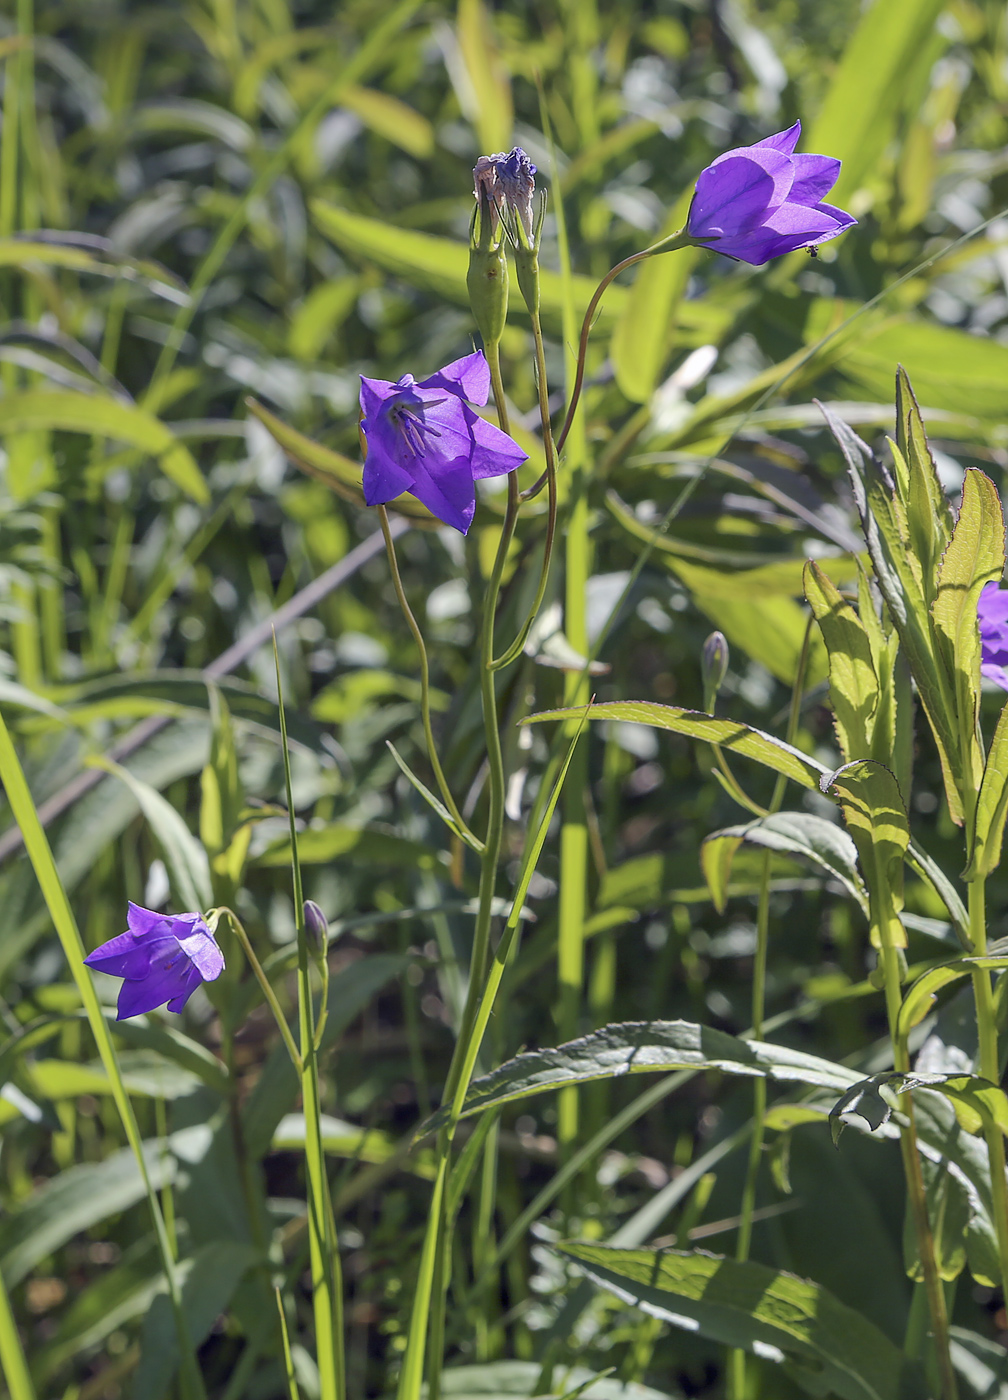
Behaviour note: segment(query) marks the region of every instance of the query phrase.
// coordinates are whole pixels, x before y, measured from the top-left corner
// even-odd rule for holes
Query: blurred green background
[[[651,262],[610,288],[592,340],[586,407],[594,568],[588,591],[590,630],[602,630],[652,523],[713,453],[700,487],[651,558],[602,651],[598,696],[700,705],[699,646],[716,625],[733,647],[724,708],[780,733],[805,627],[800,566],[810,552],[846,582],[858,542],[838,454],[811,399],[828,399],[869,440],[891,429],[895,365],[908,367],[950,492],[973,463],[1001,482],[1008,454],[1008,23],[1001,0],[622,0],[290,3],[286,0],[7,0],[0,15],[0,435],[0,696],[37,798],[60,808],[50,834],[88,947],[122,930],[126,900],[183,907],[193,870],[238,908],[282,985],[293,934],[272,653],[260,644],[222,687],[233,735],[199,672],[377,528],[355,499],[358,376],[425,375],[473,347],[464,283],[473,160],[520,142],[549,191],[542,259],[550,390],[559,409],[564,389],[556,208],[562,203],[580,307],[612,263],[681,225],[695,176],[716,154],[802,120],[801,149],[843,158],[834,200],[860,221],[841,241],[757,270],[694,250]],[[384,1395],[393,1384],[429,1192],[424,1161],[395,1148],[437,1097],[449,1056],[477,872],[451,873],[443,830],[398,772],[384,739],[424,773],[416,659],[379,556],[279,634],[309,892],[334,922],[339,1048],[327,1077],[334,1185],[347,1273],[351,1394]],[[172,1372],[145,1207],[120,1157],[121,1133],[32,873],[11,834],[0,838],[0,1006],[8,1034],[0,1103],[0,1258],[41,1396],[169,1395]],[[702,835],[741,817],[700,751],[631,727],[590,737],[591,875],[583,1025],[679,1014],[737,1032],[748,1024],[755,868],[740,857],[727,915],[711,910],[697,862]],[[744,1091],[700,1080],[600,1148],[563,1196],[546,1202],[488,1292],[473,1295],[471,1260],[457,1260],[448,1344],[455,1362],[519,1359],[526,1389],[546,1356],[644,1381],[668,1396],[720,1394],[720,1351],[694,1335],[657,1328],[613,1300],[564,1307],[577,1285],[544,1245],[561,1234],[601,1238],[749,1114]],[[181,1039],[122,1043],[145,1133],[164,1138],[181,1251],[210,1272],[197,1330],[213,1397],[280,1395],[274,1322],[248,1249],[253,1230],[217,1129],[222,1103],[248,1108],[275,1038],[235,959],[230,1007],[253,1008],[227,1051],[230,1088],[197,1055],[222,1046],[212,1003],[194,998]],[[847,1133],[838,1155],[820,1127],[781,1138],[761,1189],[754,1255],[818,1279],[901,1341],[908,1307],[898,1149]],[[885,1016],[868,988],[862,920],[817,875],[776,866],[768,1010],[806,1010],[777,1034],[836,1058],[869,1053]],[[399,545],[405,581],[430,642],[446,758],[456,790],[479,802],[480,732],[472,622],[495,541],[495,500],[487,497],[469,537],[412,528]],[[536,917],[494,1030],[493,1057],[553,1039],[556,848],[549,844],[529,900]],[[296,1153],[267,1109],[255,1197],[288,1280],[304,1394],[313,1394]],[[505,1119],[494,1228],[501,1235],[558,1169],[553,1108],[537,1099],[536,1113]],[[514,719],[559,700],[563,673],[528,656],[504,695],[515,831],[543,772],[545,749],[519,749]],[[658,1232],[729,1251],[743,1165],[736,1154]],[[502,344],[518,438],[539,453],[530,330],[518,304]],[[347,459],[337,491],[297,470],[245,405],[248,398]],[[913,815],[924,842],[955,875],[956,849],[928,736],[922,734]],[[525,614],[541,514],[523,520],[505,604],[506,631]],[[122,757],[132,777],[72,787],[144,718],[171,721]],[[955,1318],[992,1339],[1007,1326],[997,1298],[963,1278]],[[227,741],[239,773],[225,816],[214,823],[199,775]],[[933,952],[944,930],[921,885],[909,886],[914,960]],[[641,1091],[618,1085],[584,1096],[585,1141]],[[803,712],[803,744],[833,752],[821,685]],[[818,338],[888,288],[867,313],[811,356]],[[1006,882],[993,879],[992,935],[1005,931]],[[563,653],[557,605],[537,659]],[[784,388],[737,428],[741,413],[795,366]],[[767,1365],[764,1394],[800,1393]],[[56,1015],[38,1042],[21,1030]]]

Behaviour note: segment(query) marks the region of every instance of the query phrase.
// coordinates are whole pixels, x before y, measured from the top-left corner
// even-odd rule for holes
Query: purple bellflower
[[[753,266],[798,249],[812,248],[837,236],[857,222],[851,215],[822,201],[837,180],[842,162],[828,156],[793,153],[802,129],[799,121],[788,129],[770,136],[751,146],[726,151],[699,175],[685,230],[695,242]]]
[[[525,235],[526,242],[530,247],[535,239],[532,202],[535,189],[535,176],[537,168],[521,147],[515,146],[508,155],[495,156],[497,182],[507,208],[512,212]]]
[[[224,957],[205,921],[199,913],[163,914],[140,907],[130,902],[128,906],[127,931],[103,944],[83,960],[90,967],[124,979],[118,998],[117,1021],[141,1014],[167,1003],[168,1010],[180,1013],[193,992],[202,982],[215,980],[224,969]]]
[[[385,504],[405,491],[415,495],[438,519],[466,534],[475,512],[475,480],[505,475],[520,466],[528,457],[510,437],[478,415],[469,404],[485,405],[490,391],[490,371],[483,353],[478,351],[448,365],[420,383],[408,374],[395,383],[361,377],[362,428],[368,447],[363,473],[363,489],[367,505]]]
[[[1008,590],[1001,589],[998,582],[992,580],[983,587],[978,602],[978,618],[981,646],[981,674],[994,682],[1008,692]]]

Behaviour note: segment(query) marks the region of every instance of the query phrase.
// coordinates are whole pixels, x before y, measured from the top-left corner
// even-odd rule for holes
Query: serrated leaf
[[[728,753],[750,758],[806,788],[818,789],[821,778],[828,774],[828,768],[792,746],[762,731],[734,721],[719,719],[706,713],[642,701],[624,701],[592,705],[587,712],[588,720],[617,720],[642,724],[676,733],[689,738],[718,745]],[[527,717],[522,723],[538,723],[554,720],[567,720],[579,717],[585,712],[580,707],[542,712]]]
[[[726,900],[732,860],[740,842],[745,842],[776,852],[810,861],[839,881],[868,916],[868,896],[857,868],[857,849],[851,837],[837,824],[805,812],[781,812],[718,831],[705,838],[701,846],[701,865],[716,908],[723,910]]]
[[[875,947],[906,947],[906,935],[898,916],[903,906],[903,861],[909,842],[909,830],[905,807],[894,776],[882,763],[860,760],[844,766],[822,780],[822,790],[835,792],[839,799],[847,827],[856,845],[869,895],[871,938]]]
[[[936,657],[924,598],[895,510],[894,487],[887,479],[884,468],[858,436],[824,405],[818,405],[844,456],[874,574],[903,647],[938,749],[948,805],[954,821],[963,822],[962,802],[952,762],[959,746],[953,707],[953,697],[947,677]]]
[[[913,983],[904,996],[897,1022],[897,1034],[905,1041],[911,1029],[928,1014],[939,990],[979,969],[990,970],[1008,968],[1008,953],[999,954],[993,946],[989,955],[961,958],[944,963],[924,973]]]
[[[775,1044],[734,1037],[718,1030],[682,1020],[616,1023],[555,1048],[526,1052],[471,1082],[461,1113],[462,1118],[565,1086],[616,1078],[629,1074],[686,1069],[709,1069],[750,1078],[767,1078],[775,1082],[794,1083],[843,1092],[858,1078],[851,1070],[827,1060]],[[420,1133],[436,1131],[447,1117],[447,1109],[442,1109],[422,1126]]]
[[[905,500],[911,545],[920,560],[925,584],[925,598],[929,604],[933,601],[938,563],[951,539],[953,527],[951,511],[930,450],[921,413],[905,370],[900,364],[896,378],[896,452],[906,466],[908,485]]]
[[[981,773],[982,753],[978,732],[981,648],[977,612],[979,596],[986,583],[1002,578],[1005,565],[1005,525],[1000,499],[992,481],[980,469],[968,468],[965,475],[960,510],[950,542],[941,560],[935,600],[931,608],[937,653],[947,672],[949,689],[953,692],[961,726],[970,734],[970,752],[959,754],[960,763],[968,766],[961,779],[969,789]]]
[[[924,1394],[923,1387],[908,1388],[908,1376],[900,1350],[872,1323],[815,1283],[750,1261],[741,1262],[702,1252],[644,1249],[629,1250],[577,1242],[556,1246],[563,1255],[577,1262],[594,1282],[653,1316],[693,1329],[716,1342],[753,1351],[765,1358],[799,1363],[793,1374],[812,1394],[832,1394],[844,1400],[888,1400]]]
[[[873,720],[879,703],[879,684],[868,633],[858,616],[815,561],[809,561],[805,568],[805,594],[820,629],[829,659],[830,693],[837,735],[843,755],[848,761],[872,756]]]

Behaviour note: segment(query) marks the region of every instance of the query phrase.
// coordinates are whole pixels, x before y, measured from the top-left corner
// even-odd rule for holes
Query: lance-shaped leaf
[[[809,560],[804,569],[805,594],[826,645],[829,661],[830,695],[838,741],[847,761],[873,756],[873,721],[879,701],[879,685],[868,632],[850,605],[844,601],[838,590],[815,561]]]
[[[887,1123],[894,1108],[898,1106],[898,1096],[922,1089],[934,1090],[950,1099],[960,1126],[967,1132],[976,1135],[993,1125],[1008,1137],[1008,1096],[996,1085],[981,1076],[914,1072],[885,1071],[868,1077],[851,1086],[837,1101],[829,1115],[834,1142],[838,1140],[844,1125],[844,1115],[855,1113],[866,1120],[874,1131]]]
[[[846,824],[857,848],[869,894],[871,938],[875,947],[906,947],[906,935],[898,916],[903,906],[903,859],[909,843],[909,830],[905,808],[894,775],[882,764],[868,759],[848,764],[822,780],[822,790],[834,792],[840,801]]]
[[[999,718],[985,765],[975,813],[973,846],[964,879],[984,879],[997,867],[1000,861],[1006,815],[1008,811],[1008,703]]]
[[[999,496],[993,482],[980,470],[971,467],[965,474],[960,511],[951,540],[941,560],[935,600],[931,610],[937,656],[946,669],[949,688],[954,695],[961,733],[969,734],[969,751],[959,753],[960,764],[969,766],[960,776],[972,791],[974,780],[980,777],[983,760],[978,729],[981,647],[977,614],[979,595],[988,582],[1001,579],[1005,565],[1005,527]]]
[[[641,701],[627,701],[592,705],[587,712],[587,719],[628,721],[663,729],[690,738],[718,745],[727,752],[751,759],[806,788],[816,789],[828,769],[796,748],[758,729],[733,721],[717,718],[706,713]],[[549,720],[568,720],[582,717],[584,711],[581,707],[542,712],[530,716],[522,723],[537,723]]]
[[[614,1023],[559,1047],[523,1053],[471,1082],[460,1116],[464,1117],[565,1086],[616,1078],[628,1074],[688,1069],[714,1069],[728,1074],[827,1089],[842,1093],[859,1077],[847,1067],[783,1046],[731,1036],[718,1030],[683,1021]],[[438,1129],[447,1118],[447,1109],[441,1109],[419,1130],[421,1135]]]
[[[731,1347],[743,1347],[767,1359],[797,1363],[791,1370],[795,1379],[813,1394],[838,1396],[843,1400],[901,1400],[924,1396],[925,1390],[896,1347],[870,1320],[843,1304],[820,1285],[751,1261],[740,1262],[697,1251],[630,1249],[576,1242],[557,1246],[564,1255],[578,1263],[592,1281],[652,1315]]]
[[[743,842],[812,862],[840,882],[868,917],[868,896],[857,868],[857,850],[851,837],[835,823],[807,813],[781,812],[743,824],[723,829],[704,839],[701,848],[701,864],[715,907],[721,912],[725,907],[728,883],[735,853]]]
[[[937,661],[922,587],[919,561],[909,553],[905,528],[898,516],[894,484],[880,461],[850,428],[820,403],[820,410],[843,453],[875,577],[901,641],[938,749],[950,812],[957,823],[963,820],[963,807],[951,760],[958,744],[953,695],[945,672]]]
[[[897,1036],[905,1042],[912,1028],[920,1022],[930,1011],[938,991],[978,969],[989,970],[1008,968],[1008,951],[1003,940],[991,945],[986,955],[954,959],[928,970],[915,981],[904,996],[897,1021]]]
[[[951,511],[930,450],[919,407],[904,368],[899,365],[896,379],[896,437],[894,457],[906,467],[906,487],[904,502],[911,546],[920,560],[926,601],[932,604],[936,588],[938,562],[950,542],[953,526]]]

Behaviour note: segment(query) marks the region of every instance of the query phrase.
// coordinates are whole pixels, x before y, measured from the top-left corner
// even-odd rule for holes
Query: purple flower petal
[[[455,463],[439,462],[435,473],[429,469],[426,462],[419,462],[411,493],[435,515],[445,523],[466,534],[471,524],[475,509],[475,494],[474,479],[468,461],[460,457]]]
[[[128,905],[128,911],[127,920],[128,928],[132,933],[143,936],[149,935],[161,924],[167,922],[166,916],[161,913],[149,910],[130,901]]]
[[[101,945],[84,959],[86,965],[110,975],[123,977],[138,978],[146,976],[152,961],[163,941],[155,937],[141,941],[134,933],[127,931]],[[169,942],[174,944],[169,935]]]
[[[472,459],[472,472],[474,479],[486,479],[506,474],[520,466],[527,459],[527,455],[514,440],[490,422],[469,411],[470,427],[474,444]]]
[[[370,506],[389,502],[404,492],[412,489],[413,476],[390,457],[389,453],[377,442],[371,441],[363,470],[362,486],[366,503]]]
[[[793,153],[801,133],[801,123],[798,119],[791,127],[768,137],[755,144],[756,148],[767,148],[779,150],[788,155]]]
[[[186,975],[182,987],[172,999],[167,1002],[167,1009],[177,1014],[181,1013],[187,1002],[202,980],[196,968],[192,968]]]
[[[217,979],[224,970],[224,956],[214,939],[204,925],[196,927],[184,937],[176,933],[179,945],[189,959],[202,981],[212,981]]]
[[[794,168],[794,179],[787,202],[812,206],[816,206],[833,187],[840,173],[841,163],[838,159],[819,155],[799,154],[792,157]]]
[[[776,207],[786,198],[791,186],[793,174],[791,161],[779,152],[767,149],[743,153],[730,153],[719,158],[699,176],[688,219],[689,232],[695,237],[714,235],[731,237],[752,228],[769,208]]]
[[[482,352],[478,351],[451,363],[420,383],[421,388],[446,389],[450,392],[480,406],[486,405],[491,386],[489,366]]]
[[[821,201],[814,206],[820,213],[827,214],[837,222],[839,233],[851,227],[856,226],[857,221],[852,215],[841,209]]]

